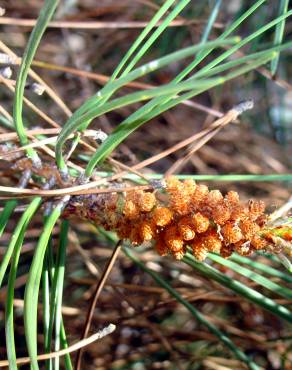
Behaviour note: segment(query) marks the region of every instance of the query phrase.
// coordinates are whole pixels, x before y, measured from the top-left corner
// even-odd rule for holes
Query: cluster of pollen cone
[[[208,252],[214,252],[226,257],[230,256],[234,251],[242,255],[250,255],[253,251],[265,249],[271,241],[261,235],[261,231],[266,223],[265,206],[262,201],[250,201],[245,204],[240,202],[238,194],[232,190],[223,196],[219,190],[209,190],[207,186],[197,184],[192,180],[181,181],[174,177],[166,179],[166,185],[163,191],[152,191],[136,190],[119,195],[114,193],[97,195],[77,196],[72,198],[66,210],[66,214],[73,214],[85,219],[90,220],[97,225],[103,226],[107,230],[116,231],[120,239],[129,239],[133,245],[140,245],[146,242],[151,242],[160,255],[172,254],[176,259],[181,259],[189,246],[192,250],[193,254],[198,260],[203,261],[206,257]]]

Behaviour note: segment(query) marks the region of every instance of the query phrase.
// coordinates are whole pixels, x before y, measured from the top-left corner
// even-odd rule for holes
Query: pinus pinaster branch
[[[154,245],[157,252],[163,256],[169,254],[173,255],[175,259],[181,259],[189,246],[192,250],[194,255],[199,261],[203,261],[209,252],[215,252],[224,257],[228,257],[234,252],[247,256],[258,250],[267,250],[274,253],[291,253],[291,226],[268,226],[269,217],[265,212],[265,205],[263,201],[251,200],[244,204],[240,201],[238,193],[230,191],[224,196],[217,190],[209,190],[207,186],[201,184],[197,184],[192,180],[181,181],[174,177],[170,177],[165,181],[165,185],[162,191],[155,190],[151,191],[138,190],[122,193],[97,194],[73,196],[65,209],[64,216],[69,217],[73,215],[83,219],[89,220],[96,225],[101,226],[108,230],[117,232],[120,239],[128,239],[135,247],[146,242]],[[286,228],[282,233],[281,228]],[[278,240],[282,240],[282,245]]]

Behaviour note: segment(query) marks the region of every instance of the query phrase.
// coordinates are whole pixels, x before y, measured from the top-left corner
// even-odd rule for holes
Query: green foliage
[[[61,200],[46,220],[43,231],[37,245],[32,262],[25,290],[24,307],[24,317],[25,331],[28,351],[31,359],[31,366],[33,370],[39,369],[37,359],[37,321],[38,301],[39,289],[42,272],[44,258],[47,246],[53,229],[61,214],[64,204]]]
[[[254,14],[266,0],[257,1],[237,19],[227,27],[221,35],[213,41],[208,41],[211,30],[220,9],[221,1],[216,1],[208,19],[200,43],[180,50],[136,67],[171,23],[190,2],[190,0],[168,1],[164,2],[152,19],[134,42],[113,73],[108,83],[97,93],[82,104],[64,124],[55,146],[56,164],[63,174],[68,171],[64,153],[64,144],[72,133],[77,135],[76,144],[79,139],[78,134],[86,129],[93,119],[109,112],[138,103],[143,104],[117,126],[109,136],[89,159],[85,171],[85,176],[89,177],[94,173],[96,166],[106,159],[128,136],[147,122],[184,101],[250,72],[270,62],[272,74],[276,74],[279,58],[279,54],[292,47],[292,42],[283,42],[285,22],[292,12],[288,10],[288,1],[281,1],[279,16],[242,39],[238,36],[229,37],[235,31]],[[54,351],[68,347],[61,310],[65,272],[65,260],[69,226],[68,221],[62,221],[57,255],[49,257],[52,232],[61,215],[63,204],[61,200],[46,218],[42,232],[35,249],[25,289],[24,310],[25,336],[32,370],[39,370],[37,338],[38,306],[41,279],[43,276],[44,332],[46,352],[50,352],[54,343]],[[184,263],[188,265],[197,273],[231,290],[237,295],[270,312],[288,323],[292,323],[292,314],[287,308],[270,298],[268,294],[274,294],[288,299],[292,297],[291,291],[283,284],[292,282],[291,276],[265,264],[235,255],[228,261],[216,255],[209,255],[213,265],[197,262],[190,254],[184,258]],[[13,301],[19,260],[24,238],[31,220],[43,201],[41,197],[36,197],[27,206],[16,226],[0,266],[0,285],[7,282],[7,295],[5,305],[5,323],[7,354],[11,369],[17,369],[14,330]],[[59,2],[55,0],[46,0],[23,55],[17,79],[14,102],[14,125],[22,146],[29,143],[23,123],[23,105],[24,89],[28,73],[43,34]],[[205,326],[240,360],[253,370],[259,369],[258,365],[245,354],[235,343],[213,324],[208,321],[193,305],[186,300],[160,276],[145,265],[138,256],[134,256],[129,249],[125,248],[124,252],[134,263],[153,278],[158,285],[164,289],[186,308],[201,325]],[[116,97],[120,89],[134,80],[189,57],[194,59],[169,83],[158,87]],[[180,176],[206,180],[233,181],[291,181],[291,174],[261,175],[238,175],[195,175]],[[244,56],[234,57],[244,46],[253,42],[275,28],[274,42],[262,49]],[[256,282],[264,291],[261,293],[241,283],[239,278],[231,278],[214,268],[217,264],[224,266],[249,280]],[[0,216],[0,235],[2,234],[17,205],[17,200],[8,200]],[[59,358],[46,362],[46,369],[60,369]],[[38,154],[31,148],[26,151],[28,156],[37,162]],[[72,369],[70,357],[68,354],[65,358],[65,369]],[[95,174],[107,178],[112,173],[103,171]],[[136,175],[128,174],[124,178],[138,180]],[[270,280],[271,276],[281,279],[277,283]],[[155,174],[150,178],[161,178],[163,175]],[[211,61],[206,57],[215,54]],[[161,19],[160,26],[156,26]]]
[[[24,52],[20,66],[16,84],[13,110],[14,116],[15,129],[18,134],[19,138],[21,144],[24,145],[28,144],[28,140],[23,123],[22,116],[23,105],[23,101],[25,85],[30,66],[32,62],[38,46],[44,33],[47,26],[54,13],[59,1],[57,0],[46,0],[46,1],[40,13],[36,24],[32,32],[25,51]],[[38,161],[38,155],[33,149],[29,148],[27,151],[27,155],[33,159],[31,160]]]
[[[281,44],[283,39],[285,27],[285,19],[284,19],[279,23],[278,23],[276,27],[274,40],[274,44],[277,45]],[[283,15],[287,13],[288,10],[289,0],[281,0],[280,2],[279,11],[279,15]],[[271,71],[272,75],[275,75],[276,73],[279,61],[279,55],[271,61]]]
[[[124,250],[127,256],[136,264],[154,279],[158,285],[162,287],[179,302],[185,306],[191,313],[199,323],[206,326],[209,330],[212,333],[230,349],[234,353],[236,357],[242,361],[247,365],[249,369],[253,370],[257,370],[260,368],[242,352],[231,340],[214,325],[207,320],[199,311],[195,309],[193,305],[186,300],[182,298],[180,294],[174,289],[162,278],[156,273],[150,269],[145,266],[145,264],[140,261],[134,256],[128,248],[125,248]],[[207,277],[210,278],[210,276]]]

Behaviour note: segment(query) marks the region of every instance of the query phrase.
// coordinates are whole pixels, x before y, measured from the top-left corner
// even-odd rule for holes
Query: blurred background
[[[268,65],[207,92],[159,116],[132,134],[114,153],[114,158],[130,166],[161,152],[202,129],[243,100],[254,99],[254,109],[243,114],[238,123],[230,124],[184,163],[179,173],[204,175],[245,174],[261,175],[272,174],[286,174],[291,172],[292,145],[292,50],[281,54],[276,76],[272,78]],[[109,336],[88,346],[83,356],[82,369],[126,369],[192,369],[238,370],[247,368],[237,360],[232,359],[227,349],[204,327],[198,324],[182,306],[125,256],[121,254],[117,260],[99,300],[94,315],[91,331],[95,331],[111,322],[117,325],[116,331]],[[46,31],[36,55],[33,68],[73,111],[104,84],[141,31],[164,1],[153,0],[65,0],[60,2],[53,24]],[[188,265],[173,261],[170,257],[161,258],[150,250],[140,247],[141,259],[168,281],[211,322],[227,333],[245,352],[257,360],[262,369],[292,369],[291,326],[213,281],[195,274]],[[80,336],[94,288],[112,251],[113,245],[108,236],[91,225],[72,220],[68,249],[63,307],[64,320],[69,342],[73,344]],[[143,61],[152,60],[179,49],[199,42],[215,1],[196,0],[190,3],[144,57]],[[36,0],[0,1],[0,6],[6,12],[0,19],[0,40],[21,57],[43,1]],[[224,191],[236,189],[244,200],[252,197],[265,200],[271,212],[288,201],[292,185],[286,182],[230,182],[214,181],[207,186]],[[35,243],[40,233],[42,215],[35,219],[24,247],[17,282],[15,321],[17,333],[18,357],[26,355],[22,318],[24,286]],[[168,83],[191,59],[169,66],[145,77],[119,91],[119,95]],[[210,37],[215,39],[235,19],[255,2],[244,0],[223,1]],[[241,26],[236,34],[244,37],[277,16],[280,1],[267,1]],[[90,127],[110,133],[120,122],[137,108],[138,104],[98,117]],[[61,125],[66,121],[63,112],[45,96],[38,96],[28,89],[26,95],[33,98],[35,104]],[[165,173],[174,162],[185,154],[182,149],[146,167],[144,173]],[[242,53],[249,53],[270,44],[274,33],[270,31],[242,49]],[[4,85],[0,85],[0,104],[12,113],[12,94]],[[31,128],[46,127],[45,123],[32,111],[25,107],[25,117]],[[6,290],[5,284],[0,291],[0,338],[4,338],[4,305]],[[0,260],[17,220],[18,215],[9,225],[2,238],[0,249]],[[258,255],[256,260],[283,270],[279,263]],[[292,38],[292,22],[288,19],[285,30],[285,41]],[[240,281],[267,294],[265,289],[241,276]],[[5,342],[0,340],[0,359],[6,359]],[[220,265],[220,270],[229,276],[239,278],[234,272]],[[291,306],[291,301],[276,297],[275,301]],[[12,79],[16,77],[17,68],[13,68]],[[204,63],[215,57],[213,52]],[[60,231],[56,227],[54,237]],[[78,162],[82,166],[82,155]]]

